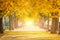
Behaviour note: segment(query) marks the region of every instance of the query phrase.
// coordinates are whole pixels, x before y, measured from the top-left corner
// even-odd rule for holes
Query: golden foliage
[[[31,17],[38,16],[40,12],[41,13],[42,13],[47,16],[49,12],[50,15],[52,11],[53,12],[56,12],[56,10],[59,14],[60,16],[60,11],[59,13],[60,7],[60,0],[0,0],[0,10],[2,10],[2,12],[0,12],[0,16],[9,15],[11,14],[11,11],[16,11],[17,9],[18,13],[17,11],[16,16],[20,17],[27,16],[33,16]]]

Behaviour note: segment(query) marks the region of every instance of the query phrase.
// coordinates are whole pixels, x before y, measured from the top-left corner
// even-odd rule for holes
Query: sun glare
[[[36,31],[42,32],[47,30],[40,28],[40,26],[39,26],[34,23],[34,19],[27,19],[29,18],[25,19],[23,26],[15,30],[16,31],[25,31],[30,32],[28,31],[33,31],[36,32],[34,31],[38,32]],[[23,25],[21,24],[23,23],[19,23],[19,26]]]
[[[33,25],[33,22],[32,21],[28,21],[24,24],[29,25]]]

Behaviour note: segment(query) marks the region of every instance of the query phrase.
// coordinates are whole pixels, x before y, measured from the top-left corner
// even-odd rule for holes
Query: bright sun
[[[34,20],[26,20],[23,27],[16,30],[17,31],[47,31],[41,28],[37,25],[35,25]]]
[[[29,26],[34,24],[33,23],[32,21],[31,21],[27,21],[25,24]]]

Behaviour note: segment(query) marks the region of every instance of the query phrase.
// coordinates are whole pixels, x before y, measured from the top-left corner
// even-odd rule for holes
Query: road
[[[11,34],[6,34],[1,37],[0,36],[0,40],[60,40],[60,35],[58,34],[53,34],[42,32],[31,32],[27,33],[29,32],[24,33],[26,32],[21,32],[21,34],[12,34],[15,32],[12,33],[11,31]]]

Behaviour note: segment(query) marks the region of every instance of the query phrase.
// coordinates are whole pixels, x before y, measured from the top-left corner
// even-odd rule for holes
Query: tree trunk
[[[60,33],[60,22],[59,22],[58,33],[59,35]]]
[[[16,15],[10,15],[9,17],[9,21],[10,25],[9,30],[15,30],[13,29],[18,28],[18,21],[16,17],[14,16]]]
[[[3,29],[2,22],[2,18],[0,18],[0,33],[3,33]]]
[[[15,16],[14,24],[15,28],[18,28],[18,21],[16,17]]]
[[[15,28],[18,28],[18,20],[16,16],[16,14],[14,14],[14,24]]]
[[[52,22],[51,33],[57,33],[58,25],[58,20],[60,19],[56,18],[52,18]]]
[[[14,20],[12,15],[10,15],[9,18],[9,30],[14,30]]]

